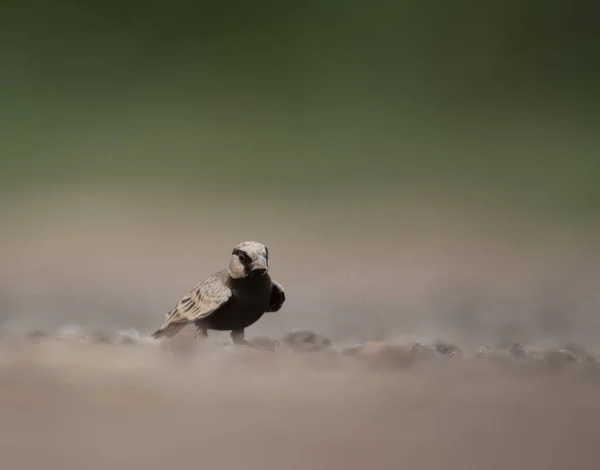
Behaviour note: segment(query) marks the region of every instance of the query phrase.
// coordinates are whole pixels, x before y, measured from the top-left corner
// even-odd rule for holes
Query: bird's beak
[[[261,256],[259,256],[256,261],[255,260],[252,264],[252,271],[258,270],[263,271],[268,271],[268,263],[265,257]]]

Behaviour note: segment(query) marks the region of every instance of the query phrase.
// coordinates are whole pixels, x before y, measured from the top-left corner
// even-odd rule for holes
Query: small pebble
[[[330,348],[331,342],[328,338],[311,330],[294,330],[294,331],[287,333],[283,338],[281,342],[284,345],[297,350],[308,351],[321,351]]]

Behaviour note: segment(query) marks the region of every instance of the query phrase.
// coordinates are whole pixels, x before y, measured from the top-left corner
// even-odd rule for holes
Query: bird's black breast
[[[259,275],[250,276],[242,279],[229,279],[228,286],[232,291],[232,297],[228,302],[203,321],[206,326],[211,329],[227,331],[247,328],[261,318],[264,313],[268,310],[270,301],[272,285],[269,275]]]

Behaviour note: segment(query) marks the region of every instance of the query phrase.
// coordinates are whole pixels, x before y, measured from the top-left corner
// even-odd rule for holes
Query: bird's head
[[[267,273],[269,269],[268,260],[268,250],[266,246],[261,243],[253,241],[244,241],[236,246],[233,250],[231,256],[231,260],[229,266],[229,274],[232,278],[237,279],[245,278],[252,275],[257,274],[263,275]]]

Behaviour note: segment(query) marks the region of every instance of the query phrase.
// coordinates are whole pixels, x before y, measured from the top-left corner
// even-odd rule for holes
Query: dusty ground
[[[36,344],[4,346],[0,375],[0,450],[5,468],[77,469],[186,467],[208,465],[212,468],[362,469],[371,466],[393,469],[405,467],[420,469],[446,468],[597,469],[600,459],[597,437],[600,431],[600,398],[598,377],[573,366],[559,371],[545,366],[520,365],[517,358],[501,364],[490,359],[448,358],[428,359],[411,364],[365,361],[321,353],[286,354],[211,348],[183,357],[152,346],[79,343],[75,341],[49,341]]]
[[[1,215],[8,222],[2,236],[0,371],[0,452],[3,469],[68,469],[196,467],[265,469],[364,469],[368,467],[426,469],[600,469],[600,399],[597,363],[600,330],[597,310],[598,252],[595,235],[578,226],[555,230],[488,221],[484,216],[443,211],[412,210],[411,203],[377,211],[357,205],[333,212],[313,206],[291,212],[276,208],[236,207],[222,200],[219,212],[192,201],[150,200],[150,204],[97,193],[45,195]],[[178,353],[143,339],[172,305],[199,278],[222,266],[235,242],[254,237],[270,245],[273,275],[285,285],[290,299],[283,311],[266,317],[248,331],[248,337],[280,338],[293,328],[310,328],[331,338],[336,349],[371,340],[406,345],[395,353],[372,343],[359,358],[332,352],[299,352],[281,348],[272,353],[211,346]],[[414,340],[430,346],[439,338],[459,344],[465,354],[421,356],[414,360],[407,351]],[[564,346],[569,340],[585,344],[593,357],[558,358],[529,357],[529,352]],[[133,344],[114,344],[116,330],[135,328]],[[505,349],[518,339],[529,350],[526,358],[509,356]],[[56,329],[72,324],[95,334],[93,341],[80,341],[81,332]],[[481,342],[503,353],[497,358],[474,352]],[[24,338],[36,328],[46,333],[48,338]],[[98,329],[107,335],[102,343]],[[213,334],[213,341],[227,338]]]

